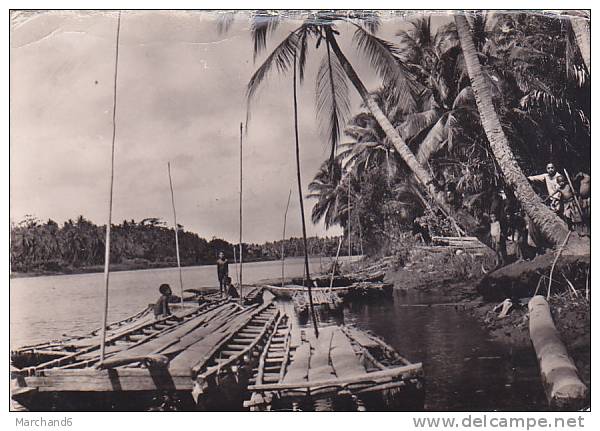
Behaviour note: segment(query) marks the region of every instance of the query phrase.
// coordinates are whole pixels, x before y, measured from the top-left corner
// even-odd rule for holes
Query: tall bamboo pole
[[[117,91],[117,81],[118,63],[119,43],[120,33],[121,13],[119,10],[117,22],[114,76],[113,99],[112,130],[111,157],[110,188],[109,186],[109,204],[108,219],[106,227],[105,255],[104,276],[105,285],[104,296],[104,301],[103,320],[101,338],[101,347],[100,362],[104,361],[106,342],[106,333],[108,309],[109,270],[110,258],[110,240],[112,216],[113,196],[114,172],[115,149],[116,127],[116,113]]]
[[[180,261],[180,256],[178,238],[178,227],[174,197],[170,166],[170,162],[168,162],[168,171],[170,188],[173,214],[174,220],[175,235],[176,255],[179,274],[180,290],[180,301],[183,305],[183,290],[182,271]]]
[[[310,275],[308,257],[308,248],[307,244],[306,225],[303,201],[300,162],[299,142],[298,119],[297,96],[297,59],[296,52],[294,52],[293,91],[294,124],[297,176],[298,189],[300,206],[305,260],[305,271],[308,287],[309,302],[315,335],[318,339],[318,328],[312,294],[312,283]]]
[[[242,278],[243,270],[243,256],[242,233],[243,227],[242,208],[243,174],[243,150],[242,141],[243,127],[243,123],[240,123],[240,168],[239,201],[239,279],[240,299],[240,303],[243,304],[243,276]]]
[[[282,279],[281,283],[282,287],[284,286],[285,274],[285,237],[286,229],[287,215],[289,207],[291,196],[292,190],[290,189],[288,197],[285,211],[284,216],[283,228],[282,243],[281,249],[282,271]]]

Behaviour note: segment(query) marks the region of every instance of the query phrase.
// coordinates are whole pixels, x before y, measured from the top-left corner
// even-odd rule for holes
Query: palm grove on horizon
[[[380,24],[377,13],[357,12],[338,13],[318,12],[303,15],[301,24],[278,43],[255,72],[248,85],[249,111],[258,88],[272,71],[292,74],[294,89],[305,82],[306,57],[321,52],[322,58],[316,77],[317,116],[330,145],[330,154],[309,186],[308,197],[316,200],[312,210],[312,222],[324,221],[326,226],[341,225],[354,244],[369,254],[390,252],[411,226],[416,216],[426,216],[436,233],[453,234],[458,231],[476,234],[499,189],[514,197],[548,244],[561,244],[567,233],[567,225],[543,203],[525,177],[540,171],[548,160],[571,172],[590,172],[590,63],[588,18],[579,16],[524,13],[477,13],[454,14],[454,21],[433,29],[429,15],[417,15],[407,18],[410,28],[401,27],[391,42],[375,36]],[[11,264],[56,260],[56,253],[46,256],[30,243],[52,241],[52,232],[41,239],[39,231],[53,231],[52,227],[23,223],[11,228]],[[339,33],[353,29],[353,45],[381,78],[381,87],[368,91],[337,42]],[[274,37],[279,23],[285,18],[275,13],[255,12],[250,17],[255,59],[267,48],[267,37]],[[359,112],[350,114],[349,83],[363,100]],[[351,24],[340,31],[339,23]],[[120,247],[117,229],[115,247]],[[182,249],[186,242],[186,234],[182,235]],[[294,99],[295,115],[299,102]],[[131,258],[141,257],[130,251]]]

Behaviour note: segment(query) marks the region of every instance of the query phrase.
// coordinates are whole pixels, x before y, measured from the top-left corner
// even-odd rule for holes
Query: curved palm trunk
[[[563,242],[568,232],[567,225],[543,203],[541,199],[535,192],[520,168],[509,146],[493,104],[491,94],[486,82],[484,76],[470,32],[470,27],[464,15],[456,13],[454,17],[466,65],[482,124],[494,155],[508,184],[512,187],[523,208],[534,224],[541,232],[545,240],[555,245]]]
[[[581,54],[588,72],[591,74],[591,70],[590,49],[591,48],[590,31],[587,18],[571,16],[569,19]]]
[[[383,112],[377,103],[373,96],[371,96],[353,68],[341,50],[335,38],[331,37],[330,43],[333,50],[338,58],[348,77],[360,95],[370,111],[400,156],[404,161],[412,172],[417,180],[425,189],[438,206],[449,216],[460,216],[459,224],[468,230],[472,229],[476,224],[473,218],[466,214],[458,214],[451,205],[447,203],[445,194],[436,187],[435,182],[430,172],[421,165],[408,146]]]
[[[307,283],[310,308],[316,338],[318,336],[318,328],[312,294],[312,282],[310,276],[308,256],[308,251],[306,230],[306,226],[301,179],[300,159],[299,150],[298,116],[297,105],[297,60],[294,52],[294,59],[293,64],[294,68],[293,75],[293,93],[294,115],[295,145],[298,189],[302,224],[302,228],[304,251],[305,268]]]

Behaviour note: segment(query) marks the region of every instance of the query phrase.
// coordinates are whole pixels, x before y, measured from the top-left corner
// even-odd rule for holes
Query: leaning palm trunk
[[[337,43],[336,39],[332,37],[330,40],[331,46],[346,74],[354,86],[372,114],[400,156],[404,161],[412,172],[417,180],[424,188],[440,209],[449,217],[453,217],[459,216],[458,224],[462,227],[471,230],[475,225],[474,219],[466,214],[458,214],[455,210],[446,200],[445,194],[437,188],[434,180],[430,172],[421,165],[408,146],[383,112],[374,98],[369,93],[352,66],[343,53]]]
[[[587,18],[581,17],[571,16],[569,19],[581,54],[588,72],[591,74],[591,69],[590,50],[591,46],[590,35],[590,30]]]
[[[544,239],[554,245],[562,243],[568,232],[567,225],[543,203],[541,199],[535,192],[520,168],[509,146],[493,104],[491,94],[486,82],[484,76],[470,32],[470,27],[464,14],[457,13],[454,17],[467,69],[471,82],[471,86],[474,94],[482,125],[488,139],[490,146],[507,183],[512,187],[523,208],[534,224],[540,231]]]

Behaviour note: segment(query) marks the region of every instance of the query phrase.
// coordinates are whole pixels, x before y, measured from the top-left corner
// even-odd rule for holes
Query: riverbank
[[[12,279],[16,278],[39,277],[45,276],[68,275],[95,273],[101,273],[105,270],[103,265],[90,265],[92,266],[70,267],[64,267],[54,270],[33,270],[26,272],[11,272],[9,277]],[[110,264],[110,272],[160,269],[165,268],[178,268],[175,261],[154,262],[138,259],[127,262]],[[182,267],[193,267],[214,266],[215,262],[208,262],[197,264],[182,264]],[[243,262],[245,263],[264,262],[271,261],[271,259],[250,259]],[[230,265],[235,263],[230,261]]]
[[[493,254],[482,252],[473,253],[442,248],[436,253],[425,253],[416,246],[407,255],[391,264],[386,277],[386,281],[393,282],[396,289],[408,291],[414,290],[444,297],[446,303],[450,303],[457,309],[473,316],[489,334],[491,338],[505,346],[507,350],[527,348],[531,348],[527,305],[525,301],[515,304],[506,317],[499,317],[499,310],[493,310],[499,303],[486,301],[477,291],[476,287],[486,274],[488,268],[493,268]],[[581,292],[576,296],[567,289],[559,293],[553,294],[549,301],[555,323],[560,335],[576,365],[583,381],[590,389],[591,381],[591,315],[590,303]]]

